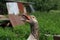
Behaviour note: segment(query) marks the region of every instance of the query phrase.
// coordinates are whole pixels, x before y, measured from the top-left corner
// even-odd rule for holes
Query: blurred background
[[[40,34],[39,32],[40,36],[40,40],[54,40],[53,37],[53,35],[60,35],[60,0],[20,0],[18,1],[30,2],[34,3],[32,4],[34,9],[35,9],[35,12],[34,13],[30,13],[30,15],[35,15],[39,23],[39,28]],[[9,27],[4,28],[0,27],[0,39],[3,40],[26,40],[28,37],[30,33],[30,28],[28,23],[24,24],[26,25],[20,25],[16,27],[13,29]],[[7,12],[5,1],[7,0],[0,0],[0,14],[5,14],[6,16]],[[46,36],[45,34],[49,35],[48,34],[51,36]],[[17,1],[19,0],[14,0]]]

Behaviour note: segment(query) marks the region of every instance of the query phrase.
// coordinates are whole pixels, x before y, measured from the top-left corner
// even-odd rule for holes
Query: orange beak
[[[22,15],[28,20],[30,20],[30,16],[28,15]]]

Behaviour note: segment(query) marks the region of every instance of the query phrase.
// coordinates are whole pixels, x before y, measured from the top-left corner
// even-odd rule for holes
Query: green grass
[[[39,32],[40,36],[40,40],[53,40],[52,37],[47,37],[43,34],[49,34],[53,35],[60,34],[60,12],[34,12],[36,13],[32,13],[30,14],[35,15],[39,23],[39,28],[40,34]],[[30,33],[30,28],[28,23],[24,24],[26,25],[21,25],[14,28],[13,29],[9,27],[7,27],[4,29],[0,27],[0,39],[3,40],[7,39],[12,40],[26,40],[28,37]]]
[[[46,39],[44,34],[52,34],[50,35],[60,34],[60,12],[36,12],[32,15],[35,15],[39,23],[40,33],[41,37],[39,38],[42,40],[48,40]],[[49,38],[49,40],[50,40],[50,39]]]
[[[46,34],[47,32],[51,34],[60,34],[60,12],[59,14],[58,12],[56,13],[48,12],[50,13],[44,12],[38,12],[34,14],[36,16],[39,23],[40,29],[42,28],[42,31],[45,31]],[[59,31],[57,31],[58,29]]]

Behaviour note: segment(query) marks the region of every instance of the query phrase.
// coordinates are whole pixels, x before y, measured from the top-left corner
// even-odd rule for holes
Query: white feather
[[[35,39],[33,35],[31,33],[27,40],[36,40],[38,39]]]

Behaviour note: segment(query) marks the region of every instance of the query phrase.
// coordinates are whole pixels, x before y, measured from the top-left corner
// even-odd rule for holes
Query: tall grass
[[[17,26],[13,28],[8,27],[4,28],[0,27],[0,40],[26,40],[28,37],[30,33],[30,29],[28,24],[23,25]]]
[[[60,34],[60,12],[34,12],[36,13],[32,13],[30,14],[35,15],[38,21],[39,25],[39,29],[40,33],[39,32],[40,36],[40,40],[53,40],[52,37],[47,37],[43,34],[49,34],[53,35]],[[30,33],[30,27],[28,23],[27,23],[24,25],[17,26],[13,28],[8,27],[4,28],[0,27],[0,40],[26,40],[28,37]]]
[[[39,23],[40,35],[40,39],[43,40],[47,40],[44,34],[49,34],[53,35],[60,34],[60,12],[36,12],[31,15],[35,15]]]

